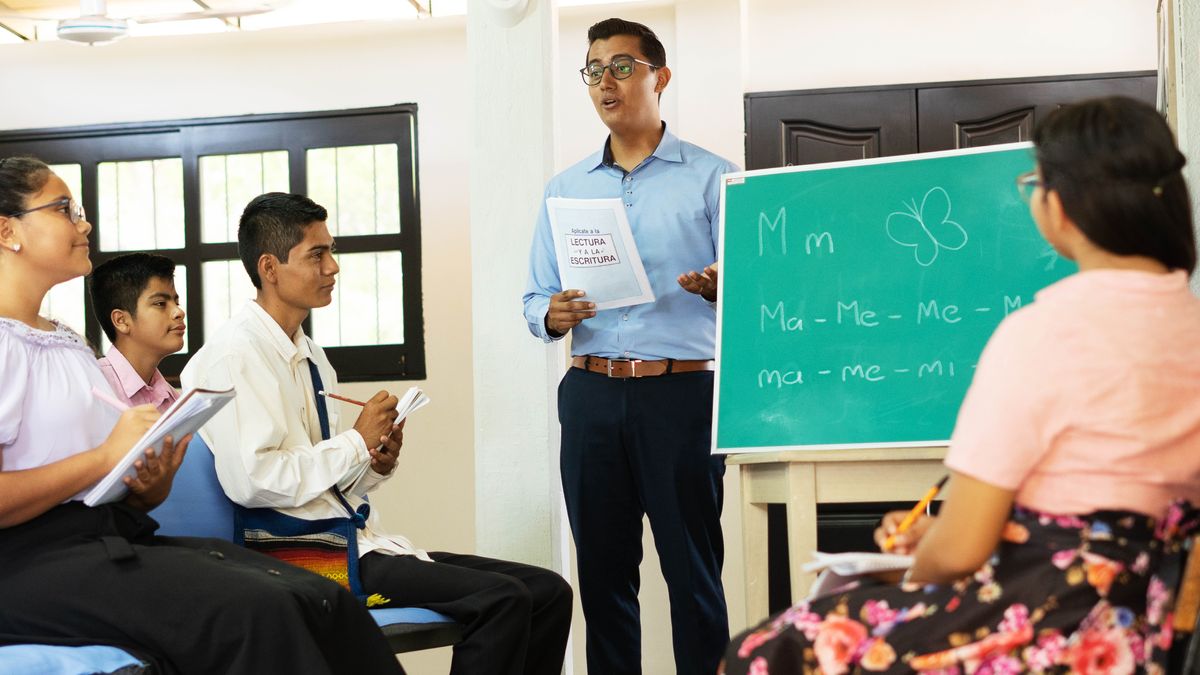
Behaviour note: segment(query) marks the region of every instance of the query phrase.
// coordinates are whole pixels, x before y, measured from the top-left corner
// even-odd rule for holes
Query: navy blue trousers
[[[727,611],[720,575],[724,551],[720,520],[724,458],[710,455],[713,373],[701,371],[634,379],[617,379],[571,367],[559,386],[559,416],[562,429],[561,470],[566,504],[577,552],[579,592],[587,626],[586,650],[589,674],[621,675],[641,673],[641,631],[638,595],[642,556],[642,517],[648,516],[668,590],[675,661],[680,674],[711,675],[715,671],[729,637]]]

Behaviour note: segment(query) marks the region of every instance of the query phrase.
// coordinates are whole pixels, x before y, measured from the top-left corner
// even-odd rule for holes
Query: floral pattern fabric
[[[1197,513],[1177,503],[1161,521],[1128,512],[1100,512],[1086,516],[1054,516],[1016,507],[995,552],[976,573],[949,585],[853,585],[797,605],[734,638],[726,654],[727,675],[829,675],[914,672],[932,675],[1007,675],[1019,673],[1071,673],[1081,675],[1117,675],[1135,672],[1162,675],[1172,638],[1173,593],[1180,576],[1182,541],[1197,528]]]

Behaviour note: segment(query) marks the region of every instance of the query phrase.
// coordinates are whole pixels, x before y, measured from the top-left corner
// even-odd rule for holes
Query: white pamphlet
[[[163,441],[169,434],[176,441],[189,434],[194,433],[235,396],[231,387],[227,390],[192,389],[186,392],[168,408],[107,475],[85,495],[84,503],[90,507],[119,500],[124,497],[128,490],[123,480],[125,476],[136,478],[137,472],[133,464],[143,457],[148,448],[160,454]]]
[[[560,280],[564,289],[579,289],[587,292],[584,300],[596,303],[596,310],[601,310],[653,302],[655,297],[646,274],[621,199],[583,199],[547,198],[547,208],[554,240]]]

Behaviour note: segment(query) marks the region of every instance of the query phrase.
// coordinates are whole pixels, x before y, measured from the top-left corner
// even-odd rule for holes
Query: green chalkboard
[[[940,444],[948,440],[983,346],[1001,320],[1018,307],[1031,303],[1035,292],[1076,270],[1041,238],[1013,179],[1035,165],[1028,143],[980,149],[731,174],[724,178],[719,312],[715,446],[718,451],[776,450],[801,448]]]

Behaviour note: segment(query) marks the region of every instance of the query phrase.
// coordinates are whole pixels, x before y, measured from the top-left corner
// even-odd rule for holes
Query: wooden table
[[[800,566],[810,559],[817,542],[817,503],[896,501],[916,501],[947,472],[942,463],[946,447],[923,447],[919,448],[878,448],[843,450],[795,451],[736,454],[727,457],[727,464],[738,466],[740,471],[747,621],[752,626],[768,616],[767,504],[786,504],[791,591],[793,603],[805,597],[815,575],[802,572]]]

